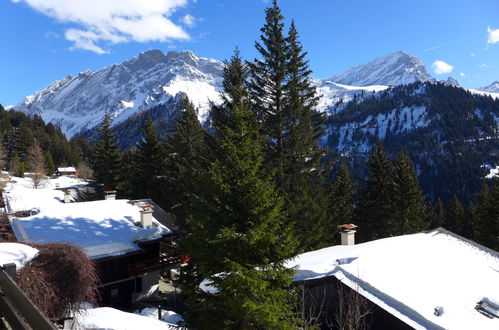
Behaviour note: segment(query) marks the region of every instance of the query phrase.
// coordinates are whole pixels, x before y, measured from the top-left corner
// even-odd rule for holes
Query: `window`
[[[111,288],[110,293],[111,299],[115,299],[119,297],[119,288],[117,287],[113,287],[115,288]]]

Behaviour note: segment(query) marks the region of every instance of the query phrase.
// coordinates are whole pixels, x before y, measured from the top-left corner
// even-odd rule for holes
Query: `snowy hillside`
[[[499,93],[499,81],[496,81],[494,82],[488,86],[484,87],[478,88],[478,90],[491,93]]]
[[[401,51],[379,57],[368,63],[362,65],[351,67],[327,80],[347,85],[363,86],[374,85],[388,85],[393,86],[411,83],[418,81],[428,81],[432,82],[436,80],[427,73],[424,65],[422,61],[415,57],[402,51]]]
[[[89,71],[57,81],[45,89],[27,97],[13,108],[29,114],[38,114],[47,122],[60,126],[68,138],[80,133],[90,137],[106,111],[112,115],[114,126],[120,125],[131,129],[130,121],[135,122],[138,115],[145,118],[148,113],[156,120],[162,120],[166,123],[172,123],[179,108],[180,96],[185,92],[199,110],[199,118],[203,123],[207,118],[210,100],[216,103],[220,100],[219,94],[222,90],[223,63],[213,59],[199,57],[190,51],[170,52],[166,55],[159,50],[150,50],[119,64],[114,64],[95,71]],[[332,115],[341,111],[346,103],[354,99],[356,95],[365,98],[394,86],[418,82],[437,82],[434,78],[427,73],[423,63],[417,58],[404,52],[400,51],[380,57],[366,64],[352,67],[328,79],[312,79],[320,96],[318,109]],[[473,93],[490,95],[495,98],[499,97],[499,93],[493,93],[495,84],[481,90],[468,90]],[[136,122],[138,133],[130,135],[123,147],[131,146],[140,135],[141,122]],[[450,86],[459,86],[456,79],[450,77],[443,83]],[[147,112],[159,105],[161,111],[156,110],[154,115]]]
[[[389,86],[380,85],[362,86],[358,86],[342,85],[326,79],[322,80],[317,79],[313,81],[317,88],[317,94],[321,96],[319,100],[318,107],[319,111],[325,111],[330,115],[337,107],[338,102],[345,103],[351,101],[355,95],[363,93],[365,95],[372,95],[372,93],[381,91],[389,88]]]
[[[84,130],[93,128],[99,123],[106,110],[114,117],[113,125],[121,122],[138,112],[148,109],[157,104],[163,104],[174,97],[180,92],[186,93],[200,111],[199,115],[201,119],[205,119],[206,113],[210,100],[217,101],[219,96],[223,66],[222,62],[211,59],[199,57],[189,51],[163,53],[158,50],[150,50],[120,64],[113,64],[99,70],[83,72],[74,77],[69,75],[65,79],[57,81],[45,89],[27,97],[13,108],[29,114],[38,114],[47,122],[51,122],[60,126],[65,134],[70,137]]]
[[[489,92],[477,89],[468,89],[469,92],[473,94],[487,96],[489,96],[494,99],[499,99],[499,91],[497,92]]]

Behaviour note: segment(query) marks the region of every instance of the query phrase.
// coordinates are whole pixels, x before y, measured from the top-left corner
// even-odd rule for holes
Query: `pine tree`
[[[99,138],[97,140],[92,153],[92,168],[94,172],[94,177],[98,184],[102,184],[104,189],[117,189],[119,185],[121,163],[120,158],[120,154],[118,150],[115,134],[112,130],[111,125],[111,118],[107,111],[98,127]]]
[[[216,158],[209,163],[208,179],[212,189],[196,201],[201,204],[201,212],[194,215],[197,223],[185,242],[192,263],[196,265],[196,273],[199,277],[208,279],[218,291],[215,296],[197,292],[197,301],[201,301],[205,309],[197,312],[200,319],[192,320],[194,326],[201,324],[220,329],[292,329],[291,314],[288,304],[288,288],[292,279],[292,271],[284,267],[283,263],[293,252],[292,236],[283,226],[283,219],[280,212],[281,205],[271,177],[263,169],[263,142],[245,87],[245,70],[237,51],[224,71],[224,83],[226,93],[223,97],[224,119],[222,123],[214,121],[217,128],[215,139]]]
[[[183,110],[181,116],[177,122],[174,134],[167,140],[166,147],[167,158],[166,161],[166,170],[169,181],[167,185],[168,193],[168,199],[163,200],[163,205],[169,205],[172,213],[176,216],[178,223],[182,230],[188,230],[188,222],[193,219],[188,219],[192,207],[192,203],[198,193],[209,188],[200,184],[205,176],[206,168],[206,159],[208,154],[208,150],[205,139],[205,132],[200,123],[193,104],[185,96]]]
[[[46,152],[45,155],[44,160],[45,158],[45,165],[46,171],[48,175],[52,175],[56,170],[56,168],[51,155],[50,152]]]
[[[306,250],[317,248],[327,240],[328,234],[324,229],[327,221],[325,213],[326,203],[323,187],[324,178],[321,158],[324,154],[318,143],[323,133],[324,118],[315,108],[318,101],[315,88],[310,80],[310,71],[306,57],[307,53],[303,51],[294,22],[292,22],[287,38],[284,34],[283,16],[275,0],[273,5],[266,9],[266,21],[261,31],[261,43],[256,42],[256,48],[262,57],[249,64],[251,71],[250,88],[253,105],[265,139],[266,163],[267,169],[273,172],[276,186],[284,201],[283,210],[289,225],[294,227],[301,241],[300,248]]]
[[[323,115],[315,110],[318,100],[315,87],[310,82],[311,72],[305,59],[307,53],[303,51],[295,25],[293,20],[286,40],[288,53],[288,58],[286,70],[287,75],[285,86],[285,104],[282,116],[284,120],[283,135],[283,177],[275,181],[282,183],[281,188],[284,198],[284,207],[290,223],[296,225],[297,233],[301,238],[301,245],[304,250],[312,250],[324,245],[331,236],[325,229],[326,216],[325,211],[326,202],[323,187],[324,178],[321,160],[324,153],[319,147],[319,139],[324,133],[323,127],[324,121]]]
[[[464,222],[465,214],[464,210],[458,198],[454,195],[447,209],[445,221],[444,228],[452,232],[460,234],[459,230]]]
[[[402,235],[419,232],[426,229],[424,221],[425,210],[424,199],[418,184],[416,173],[412,163],[407,154],[402,152],[398,154],[398,160],[394,170],[394,193],[393,198],[395,210],[394,219],[396,222],[397,230],[394,234]]]
[[[477,242],[497,251],[499,250],[499,181],[496,182],[491,191],[489,191],[488,187],[484,185],[477,199],[476,205],[473,210],[472,226],[473,228],[473,239]]]
[[[0,170],[4,170],[7,164],[7,154],[5,149],[2,143],[0,143]]]
[[[138,143],[134,161],[134,173],[133,178],[130,178],[134,185],[133,189],[135,198],[151,198],[159,203],[162,199],[160,193],[164,190],[160,189],[163,185],[164,163],[165,156],[163,148],[160,141],[158,140],[157,133],[154,127],[152,117],[147,117],[144,127],[142,132],[143,136],[142,140]]]
[[[21,162],[19,157],[17,153],[14,153],[10,161],[9,168],[9,174],[12,176],[20,177],[24,177],[25,167],[24,163]]]
[[[335,178],[329,182],[330,190],[327,195],[329,196],[329,207],[328,212],[331,216],[330,221],[327,227],[327,231],[329,234],[331,239],[333,239],[333,233],[338,232],[338,226],[342,224],[348,224],[352,222],[353,216],[353,209],[354,197],[349,170],[346,162],[341,162]],[[330,245],[337,243],[331,240],[329,240]]]
[[[278,189],[281,187],[281,180],[284,175],[284,155],[283,151],[285,124],[286,119],[284,114],[286,103],[285,85],[286,85],[288,58],[289,54],[288,47],[283,31],[284,27],[282,14],[276,0],[273,0],[273,6],[265,10],[265,23],[261,30],[262,33],[260,37],[261,43],[255,41],[255,47],[263,59],[255,59],[253,63],[249,63],[251,70],[251,82],[250,87],[253,106],[257,113],[257,119],[262,125],[262,130],[266,138],[267,160],[275,170],[275,176]]]
[[[431,221],[431,228],[438,228],[443,226],[445,222],[446,213],[444,205],[441,199],[438,199],[436,203],[433,208],[432,216]]]
[[[359,227],[359,238],[364,241],[369,240],[392,236],[395,232],[396,226],[394,215],[394,173],[393,164],[381,145],[377,145],[371,154],[367,165],[369,172],[369,176],[360,194],[359,206],[356,211],[356,217]]]

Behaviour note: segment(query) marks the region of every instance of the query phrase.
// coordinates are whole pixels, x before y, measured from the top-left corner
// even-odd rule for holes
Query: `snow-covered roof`
[[[289,262],[287,266],[298,268],[294,279],[298,281],[333,276],[349,287],[355,290],[379,306],[414,328],[481,329],[499,329],[499,318],[489,319],[474,309],[477,303],[484,298],[499,303],[499,254],[440,228],[429,232],[388,238],[351,246],[335,246],[302,254]],[[442,305],[444,313],[440,316],[434,315],[434,308]]]
[[[39,208],[40,210],[53,208],[59,206],[64,199],[64,193],[61,189],[73,187],[82,188],[89,184],[84,180],[67,176],[61,176],[56,178],[43,181],[40,188],[36,189],[33,188],[33,181],[28,177],[23,178],[13,177],[11,182],[9,182],[5,189],[4,197],[8,207],[8,211],[12,212],[28,210],[35,208]]]
[[[71,172],[76,172],[76,168],[74,167],[59,167],[58,169],[58,173],[59,172],[63,173],[62,172],[66,173]]]
[[[54,189],[56,182],[61,186],[74,185],[78,183],[70,180],[66,177],[50,180],[43,189],[33,189],[28,179],[15,178],[16,183],[12,183],[7,186],[5,195],[11,210],[16,211],[23,210],[38,209],[39,213],[30,217],[12,219],[12,227],[19,241],[39,243],[60,242],[69,242],[81,247],[85,250],[88,256],[95,259],[109,256],[118,255],[140,250],[137,242],[157,239],[166,234],[171,233],[169,229],[153,219],[153,228],[142,228],[136,225],[140,220],[140,207],[131,203],[127,200],[107,200],[73,203],[62,203],[64,193],[59,189]]]
[[[157,330],[164,330],[179,329],[176,325],[146,316],[137,314],[124,312],[113,308],[105,307],[99,307],[101,308],[89,309],[83,312],[76,317],[76,329],[97,329],[120,330],[136,330],[140,329]]]
[[[11,263],[15,263],[17,268],[17,269],[21,268],[37,255],[38,251],[37,249],[24,244],[18,243],[9,243],[5,242],[0,244],[0,266]]]

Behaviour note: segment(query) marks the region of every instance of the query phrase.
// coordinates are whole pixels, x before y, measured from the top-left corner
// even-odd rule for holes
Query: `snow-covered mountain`
[[[455,78],[451,76],[449,76],[447,80],[443,81],[444,84],[448,86],[459,87],[460,87],[459,81]]]
[[[223,63],[212,59],[199,57],[190,51],[170,52],[166,55],[159,50],[152,50],[143,53],[120,64],[113,64],[99,70],[82,72],[76,76],[69,76],[52,84],[45,89],[27,97],[13,108],[29,114],[39,114],[45,121],[59,125],[65,134],[70,137],[80,132],[95,127],[101,120],[107,110],[112,116],[114,125],[124,121],[134,114],[148,109],[156,105],[168,103],[179,93],[186,93],[199,110],[199,118],[205,119],[210,100],[217,102],[221,88]]]
[[[478,90],[491,93],[499,93],[499,81],[494,81],[493,83],[488,86],[484,87],[478,88]]]
[[[424,82],[428,81],[433,82],[437,80],[428,74],[422,61],[415,57],[402,51],[401,51],[379,57],[368,63],[362,65],[351,67],[327,80],[346,85],[362,86],[375,85],[388,85],[393,86],[412,83],[418,81]]]
[[[206,120],[210,101],[217,102],[222,88],[223,63],[213,59],[199,57],[190,51],[170,52],[166,55],[159,50],[151,50],[143,53],[120,64],[113,64],[99,70],[82,72],[76,76],[69,76],[52,84],[45,89],[27,97],[13,108],[29,114],[38,114],[46,121],[58,125],[68,137],[91,130],[99,123],[106,111],[114,117],[113,126],[123,123],[136,114],[141,113],[158,105],[174,105],[179,93],[186,93],[199,110],[199,117],[202,122]],[[366,64],[350,68],[329,79],[312,79],[320,94],[319,110],[330,113],[339,109],[336,105],[340,102],[345,103],[353,99],[356,94],[370,95],[395,85],[406,84],[418,81],[437,81],[427,73],[423,64],[419,59],[404,52],[400,51],[376,59]],[[171,116],[171,111],[164,111],[164,116]],[[458,82],[450,79],[448,83],[454,85]]]

